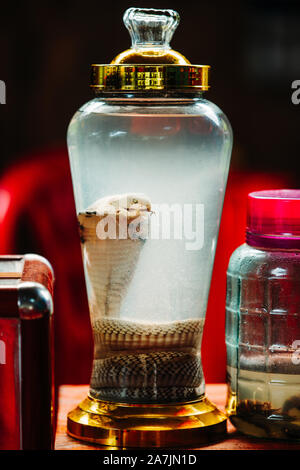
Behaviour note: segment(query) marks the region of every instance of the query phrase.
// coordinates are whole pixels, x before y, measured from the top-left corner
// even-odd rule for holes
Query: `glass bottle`
[[[226,330],[228,394],[227,410],[231,416],[231,420],[238,430],[248,435],[267,438],[300,439],[300,349],[300,270],[300,190],[275,190],[254,192],[248,195],[248,215],[246,237],[246,242],[235,251],[230,259],[227,276]]]
[[[68,144],[95,347],[93,368],[88,398],[68,417],[69,433],[78,437],[87,436],[86,423],[90,423],[90,439],[104,444],[125,445],[179,445],[201,439],[205,426],[215,426],[215,434],[225,431],[225,417],[205,397],[205,388],[200,355],[202,333],[219,226],[232,146],[232,132],[228,120],[217,106],[204,99],[202,95],[208,88],[208,66],[194,66],[181,54],[170,49],[169,42],[179,21],[179,15],[171,10],[147,10],[131,8],[124,14],[124,22],[132,37],[132,47],[115,58],[110,65],[92,65],[92,87],[96,94],[95,98],[80,108],[71,121],[68,132]]]

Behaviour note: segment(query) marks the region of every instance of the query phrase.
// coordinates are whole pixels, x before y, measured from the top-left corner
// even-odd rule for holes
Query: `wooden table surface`
[[[59,402],[57,428],[55,446],[55,450],[87,450],[96,449],[94,450],[108,449],[107,447],[99,446],[92,444],[88,444],[72,438],[67,435],[66,427],[67,413],[74,408],[86,397],[88,390],[88,386],[84,385],[80,386],[64,385],[59,389]],[[279,450],[300,450],[300,445],[292,442],[280,441],[272,441],[260,439],[247,438],[236,431],[228,419],[227,427],[228,435],[223,441],[202,447],[201,450]],[[208,398],[217,405],[220,409],[224,410],[226,395],[226,384],[208,384],[206,387],[206,393]]]

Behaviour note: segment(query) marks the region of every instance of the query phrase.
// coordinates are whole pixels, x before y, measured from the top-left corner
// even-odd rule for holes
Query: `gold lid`
[[[195,93],[208,90],[208,72],[210,67],[206,65],[193,65],[180,53],[171,49],[169,43],[180,21],[179,14],[172,10],[162,10],[131,8],[125,12],[123,19],[125,24],[130,33],[132,41],[132,47],[117,55],[110,64],[92,64],[91,86],[97,93],[140,92],[166,92],[171,91]]]

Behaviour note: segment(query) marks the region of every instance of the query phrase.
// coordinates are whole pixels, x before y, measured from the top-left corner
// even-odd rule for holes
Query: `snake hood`
[[[150,201],[144,194],[129,193],[109,196],[97,200],[83,212],[78,214],[80,237],[84,255],[86,270],[89,279],[90,291],[89,302],[93,321],[103,317],[118,318],[123,301],[127,293],[138,263],[140,254],[145,242],[143,230],[147,231],[151,205]]]
[[[97,200],[86,210],[86,214],[91,214],[100,216],[113,215],[125,215],[132,218],[141,215],[146,212],[151,212],[151,203],[148,197],[141,193],[127,193],[125,194],[119,194],[105,197]]]

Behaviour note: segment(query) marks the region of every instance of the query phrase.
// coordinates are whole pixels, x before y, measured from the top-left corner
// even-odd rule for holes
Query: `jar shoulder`
[[[224,113],[217,105],[210,101],[205,99],[187,100],[166,100],[161,101],[153,100],[149,100],[145,103],[132,100],[129,102],[114,102],[104,99],[96,98],[86,103],[80,107],[73,117],[71,121],[85,120],[96,114],[103,115],[112,115],[114,114],[126,116],[167,116],[174,117],[178,116],[195,117],[201,117],[211,121],[216,125],[228,128],[232,133],[232,130],[228,119]]]
[[[247,277],[280,278],[299,276],[300,274],[300,252],[266,250],[260,249],[250,246],[245,243],[236,249],[231,256],[228,267],[228,275],[241,277],[243,278]]]
[[[128,134],[122,134],[124,139],[132,135],[132,130],[143,124],[143,129],[149,129],[149,136],[155,140],[153,129],[162,133],[164,142],[183,136],[191,136],[190,147],[199,139],[199,149],[203,144],[203,137],[206,142],[214,141],[223,146],[225,152],[230,152],[233,140],[233,133],[229,120],[219,107],[205,99],[189,100],[189,104],[168,104],[167,100],[160,104],[135,104],[133,100],[126,104],[111,103],[106,100],[97,98],[90,101],[81,107],[74,115],[69,125],[67,135],[71,146],[79,139],[94,138],[101,132],[102,139],[110,139],[112,133],[118,129]],[[134,138],[138,141],[138,136],[135,132]],[[151,125],[147,120],[151,118]]]

